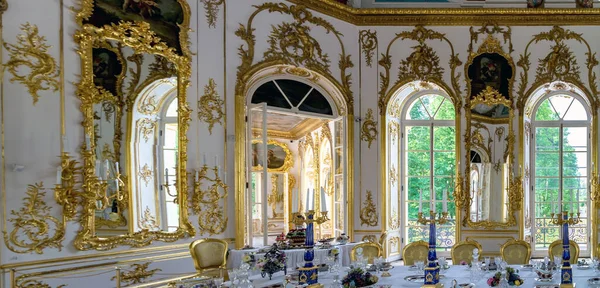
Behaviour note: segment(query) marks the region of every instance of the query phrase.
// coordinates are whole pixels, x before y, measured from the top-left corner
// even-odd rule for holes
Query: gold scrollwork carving
[[[361,30],[359,33],[359,40],[361,47],[361,49],[365,57],[367,66],[370,67],[372,66],[372,59],[374,54],[374,50],[377,49],[378,45],[377,31],[365,30]]]
[[[51,288],[53,287],[44,282],[39,280],[29,279],[25,280],[19,276],[16,280],[16,286],[14,287],[23,288]],[[58,288],[67,287],[66,283],[55,287]]]
[[[60,251],[63,247],[62,243],[65,233],[65,223],[50,215],[51,209],[46,203],[44,199],[46,195],[45,189],[42,182],[33,185],[29,185],[26,192],[26,196],[23,199],[23,206],[17,211],[11,210],[10,215],[15,216],[7,220],[13,224],[13,229],[9,232],[3,231],[5,243],[8,249],[13,252],[22,254],[34,252],[38,254],[43,254],[43,250],[49,248],[55,248]],[[54,226],[52,235],[48,234],[52,226]]]
[[[389,179],[392,186],[395,186],[398,180],[398,174],[395,166],[392,163],[392,165],[389,172]]]
[[[377,243],[377,236],[375,235],[366,235],[362,237],[361,241],[366,242]]]
[[[391,139],[392,145],[396,145],[396,141],[398,140],[398,134],[400,127],[399,123],[395,122],[396,121],[393,121],[389,122],[389,132],[391,136]]]
[[[591,189],[590,198],[593,202],[598,203],[600,202],[600,182],[599,177],[597,173],[593,173],[593,175],[591,177]]]
[[[351,74],[347,71],[354,66],[351,56],[347,54],[342,39],[343,34],[336,29],[333,24],[320,17],[314,16],[312,11],[301,5],[287,5],[283,3],[267,3],[255,6],[256,10],[251,14],[246,25],[241,25],[235,34],[246,42],[246,47],[240,47],[239,51],[242,63],[237,70],[240,75],[250,76],[249,72],[256,67],[267,66],[274,63],[279,64],[283,63],[298,66],[303,66],[322,75],[334,83],[339,83],[329,75],[330,61],[328,55],[323,52],[317,40],[309,34],[310,28],[307,24],[311,24],[325,29],[327,33],[335,36],[340,46],[340,57],[338,63],[341,83],[340,88],[343,93],[347,111],[353,111],[354,100],[351,85]],[[252,25],[254,18],[263,11],[276,12],[292,16],[296,22],[292,23],[284,23],[274,26],[268,41],[269,47],[265,53],[263,59],[254,65],[255,41],[254,29]],[[238,89],[243,86],[242,82],[238,81]]]
[[[365,206],[360,209],[360,215],[361,225],[373,226],[377,226],[378,224],[378,218],[377,209],[374,203],[372,193],[369,189],[366,193],[366,198],[363,204]]]
[[[390,218],[390,229],[395,230],[400,228],[400,219],[396,208],[393,208]]]
[[[139,172],[138,173],[139,178],[144,181],[146,187],[148,186],[149,182],[153,177],[154,174],[152,170],[150,169],[148,164],[147,163],[142,167],[141,167]]]
[[[142,283],[147,278],[151,278],[156,272],[163,271],[159,268],[148,270],[149,266],[152,262],[147,262],[142,264],[133,264],[129,267],[130,271],[120,271],[120,278],[121,284],[125,283],[127,285],[138,284]],[[113,276],[110,281],[115,281],[117,277]]]
[[[397,34],[389,43],[385,54],[382,53],[381,57],[378,63],[385,71],[380,73],[381,80],[379,94],[379,103],[380,113],[386,113],[386,107],[393,94],[393,92],[404,85],[413,81],[420,80],[437,84],[450,94],[457,112],[460,111],[462,100],[459,95],[461,95],[461,91],[459,83],[460,73],[456,74],[456,68],[463,64],[458,57],[450,40],[442,33],[426,28],[422,25],[418,25],[411,31],[405,31]],[[392,64],[391,48],[398,39],[418,41],[418,45],[413,47],[413,52],[405,59],[401,60],[398,79],[392,88],[390,88],[390,76]],[[434,50],[424,42],[428,40],[438,40],[446,42],[450,49],[450,59],[449,61],[452,89],[443,81],[443,73],[444,69],[439,64],[439,58]]]
[[[140,219],[138,225],[140,227],[144,229],[153,230],[155,230],[160,228],[158,224],[157,223],[156,217],[153,215],[148,206],[146,206],[143,215]]]
[[[400,251],[400,247],[399,249],[400,238],[396,236],[389,238],[389,240],[390,252],[393,254],[399,253]]]
[[[198,221],[200,234],[206,233],[210,235],[216,235],[224,232],[227,226],[228,219],[224,208],[219,205],[220,200],[227,198],[227,186],[224,181],[220,178],[218,167],[210,168],[205,164],[197,173],[197,176],[194,177],[194,192],[192,196],[191,207],[194,213],[198,215]],[[213,177],[208,176],[209,169],[213,171]],[[204,183],[208,184],[207,188],[203,189]]]
[[[370,150],[372,142],[372,141],[376,139],[378,134],[377,129],[377,125],[375,121],[374,122],[373,111],[370,107],[367,111],[367,114],[362,126],[362,130],[361,137],[362,140],[368,142],[368,147]]]
[[[156,120],[154,120],[147,118],[143,118],[139,120],[138,121],[137,125],[140,132],[146,143],[155,133],[156,127],[156,124],[157,126]]]
[[[159,106],[157,102],[156,103],[156,99],[155,94],[151,96],[146,98],[141,101],[141,105],[138,107],[138,111],[143,114],[149,115],[153,115],[157,113],[158,113]]]
[[[77,167],[78,161],[72,160],[68,153],[63,152],[61,156],[61,183],[56,185],[54,194],[56,202],[63,207],[63,216],[67,219],[73,219],[76,214],[76,210],[77,202],[75,189],[76,181],[76,175],[81,171],[81,167]]]
[[[523,54],[521,53],[517,66],[522,68],[518,90],[518,95],[522,95],[517,102],[517,109],[521,111],[525,108],[527,101],[534,90],[547,83],[553,82],[558,80],[572,83],[584,90],[585,94],[590,95],[598,95],[597,77],[595,68],[599,63],[588,42],[580,34],[558,26],[554,26],[550,31],[541,33],[534,35],[527,45]],[[528,87],[528,72],[531,66],[530,57],[531,53],[529,49],[532,44],[536,44],[543,41],[549,41],[554,43],[550,46],[550,50],[546,57],[538,59],[538,66],[536,72],[536,77],[532,85]],[[574,40],[579,43],[585,45],[586,50],[585,54],[586,58],[585,64],[588,71],[588,76],[589,90],[580,79],[580,73],[575,56],[565,42],[569,40]],[[591,100],[593,105],[598,106],[598,99],[594,98]]]
[[[215,28],[216,27],[217,15],[219,11],[219,6],[224,4],[224,0],[200,0],[203,4],[205,9],[205,13],[209,27]]]
[[[205,86],[204,91],[204,95],[201,96],[198,102],[198,118],[205,122],[209,125],[208,129],[210,134],[212,135],[212,129],[215,123],[221,124],[225,114],[223,110],[224,101],[220,98],[216,90],[216,84],[213,78],[210,78],[208,85]]]
[[[9,56],[8,62],[4,65],[13,76],[10,80],[12,82],[19,82],[27,87],[30,95],[32,96],[34,106],[38,101],[40,96],[38,92],[46,90],[58,91],[59,87],[59,83],[57,79],[59,72],[55,59],[47,52],[50,46],[46,44],[46,40],[44,36],[39,36],[38,27],[29,23],[21,25],[21,29],[24,33],[17,36],[17,44],[4,43],[4,47],[7,49]],[[26,75],[20,74],[24,70],[30,72]]]

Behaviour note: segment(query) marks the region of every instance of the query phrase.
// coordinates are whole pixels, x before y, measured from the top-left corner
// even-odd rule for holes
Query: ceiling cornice
[[[587,26],[600,25],[600,9],[596,8],[581,9],[577,8],[549,8],[545,9],[519,8],[359,8],[355,8],[330,0],[287,0],[298,5],[303,5],[310,9],[358,26],[411,26],[418,25],[441,26],[462,26],[481,25],[485,23],[492,22],[502,25],[517,26],[551,26],[556,25],[567,26],[571,25],[578,26]]]

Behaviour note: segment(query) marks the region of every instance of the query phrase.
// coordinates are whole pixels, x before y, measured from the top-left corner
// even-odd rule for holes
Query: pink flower
[[[487,284],[490,286],[492,286],[494,279],[492,278],[494,277],[490,278],[487,280]]]
[[[463,260],[463,261],[460,262],[460,265],[467,265],[468,263],[467,262]]]

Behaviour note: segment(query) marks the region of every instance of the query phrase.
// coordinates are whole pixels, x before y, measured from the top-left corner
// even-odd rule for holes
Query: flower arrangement
[[[518,274],[519,271],[509,267],[506,268],[507,276],[507,280],[509,285],[512,286],[518,286],[522,285],[524,281]],[[502,276],[501,272],[496,272],[495,275],[487,280],[487,284],[491,287],[494,287],[500,285],[500,281]]]
[[[263,258],[259,259],[257,266],[261,271],[261,276],[264,277],[269,274],[269,279],[271,280],[273,274],[279,271],[282,271],[286,272],[286,257],[285,253],[278,248],[277,245],[273,245],[271,249],[267,252]]]
[[[336,247],[335,247],[328,251],[328,256],[329,256],[333,257],[336,262],[338,261],[340,252],[340,249]]]
[[[251,267],[254,267],[256,262],[256,259],[254,251],[249,253],[245,253],[242,258],[242,262],[243,264],[247,264]]]
[[[353,287],[365,287],[377,283],[378,277],[367,272],[360,268],[355,268],[350,271],[347,276],[342,279],[342,284],[344,288]]]

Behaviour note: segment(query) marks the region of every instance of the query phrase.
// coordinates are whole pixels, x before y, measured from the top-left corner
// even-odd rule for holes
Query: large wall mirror
[[[513,151],[515,138],[513,125],[514,117],[514,112],[511,94],[512,78],[514,69],[509,55],[504,53],[498,40],[490,35],[477,52],[470,55],[466,70],[470,82],[468,98],[465,105],[466,125],[465,142],[466,160],[464,193],[468,200],[464,208],[463,224],[467,227],[489,229],[500,227],[507,228],[516,225],[516,218],[514,214],[519,208],[520,199],[514,199],[520,196],[514,191],[521,186],[515,184],[513,169],[514,159]]]
[[[187,207],[187,193],[178,193],[187,190],[186,171],[186,135],[190,114],[186,99],[186,90],[190,73],[189,58],[178,45],[170,45],[163,35],[156,34],[148,22],[119,22],[119,25],[85,25],[75,35],[82,61],[82,74],[77,93],[81,103],[85,139],[82,146],[83,184],[81,228],[75,241],[75,248],[82,250],[107,250],[122,245],[137,247],[148,245],[155,241],[173,241],[194,235],[194,230],[188,218]],[[164,29],[169,29],[168,19],[163,17],[160,21],[166,21]],[[101,6],[103,11],[111,7]],[[122,13],[130,14],[129,8]],[[173,11],[170,7],[166,12]]]

